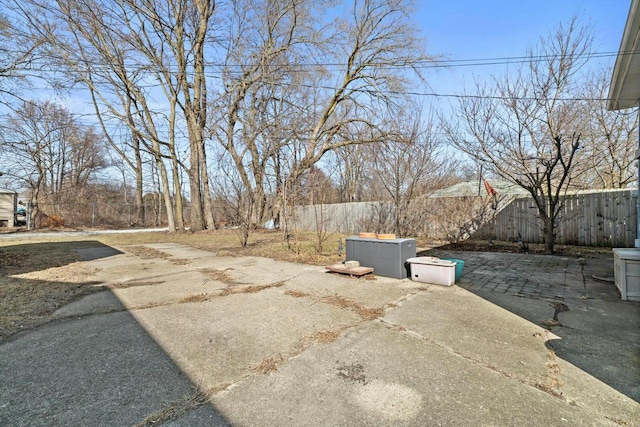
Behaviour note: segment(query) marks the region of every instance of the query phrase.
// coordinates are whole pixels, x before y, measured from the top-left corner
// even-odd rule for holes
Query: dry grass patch
[[[279,281],[273,283],[262,285],[238,286],[234,287],[229,287],[222,290],[219,296],[226,296],[234,294],[247,293],[256,293],[266,289],[279,287],[284,286],[285,282],[283,281]]]
[[[125,248],[125,251],[142,259],[167,259],[171,258],[171,255],[153,248],[145,246],[138,245],[136,246],[129,246]],[[175,265],[187,265],[191,264],[191,260],[184,258],[177,258],[173,259],[170,259],[170,262]]]
[[[148,427],[163,424],[172,420],[176,419],[190,411],[200,406],[209,402],[214,395],[229,387],[230,383],[225,383],[220,385],[203,391],[198,388],[194,388],[192,392],[170,403],[158,411],[151,414],[139,423],[135,424],[136,427]]]
[[[365,307],[354,301],[350,300],[338,295],[319,297],[314,297],[307,293],[296,290],[287,290],[284,294],[297,298],[310,297],[317,301],[332,305],[344,309],[352,311],[359,315],[364,321],[373,320],[382,316],[385,312],[384,308],[377,308]]]
[[[297,298],[309,297],[311,295],[309,294],[301,291],[295,290],[288,290],[284,292],[286,293],[284,294]]]
[[[208,301],[212,299],[236,294],[249,293],[256,293],[263,290],[282,286],[286,283],[283,281],[263,285],[237,286],[226,288],[219,292],[213,293],[204,293],[188,296],[183,298],[178,301],[180,303],[191,303]]]
[[[140,304],[131,306],[129,309],[132,310],[142,310],[155,308],[168,305],[172,303],[164,302],[149,302],[151,303]]]
[[[624,420],[616,418],[614,418],[606,416],[605,418],[606,418],[615,423],[622,426],[631,426],[632,424]]]
[[[339,336],[342,331],[336,330],[330,330],[328,331],[321,331],[313,335],[312,338],[313,341],[320,344],[329,343],[335,341]]]
[[[534,386],[539,389],[557,398],[564,398],[563,394],[561,390],[562,382],[559,377],[560,373],[560,369],[555,352],[549,350],[547,365],[548,370],[546,376],[542,380],[535,383]]]
[[[371,308],[358,306],[353,310],[364,320],[374,320],[384,315],[385,312],[383,308]]]
[[[202,273],[208,276],[210,279],[224,283],[228,285],[240,285],[244,283],[237,281],[231,277],[225,272],[233,269],[229,268],[224,270],[210,269],[206,269],[198,270]]]
[[[144,246],[129,246],[125,248],[125,251],[142,259],[167,259],[171,256],[169,254],[159,251],[155,249]]]
[[[49,321],[53,312],[64,305],[81,297],[101,290],[101,288],[90,284],[47,281],[0,277],[0,343],[16,332],[33,328]]]
[[[182,298],[179,302],[180,303],[187,303],[204,302],[220,296],[220,294],[212,293],[204,293],[200,294],[192,295]]]
[[[252,371],[263,374],[266,374],[277,371],[278,367],[287,360],[298,355],[314,344],[323,344],[335,341],[346,327],[339,329],[334,329],[316,332],[299,340],[290,352],[286,354],[279,354],[270,356],[265,358],[257,365],[252,368]]]
[[[164,283],[163,281],[144,281],[140,282],[117,282],[106,285],[107,288],[112,289],[124,289],[133,287],[148,286]]]
[[[266,374],[277,371],[279,365],[288,358],[281,354],[276,354],[278,355],[273,355],[265,358],[257,365],[252,368],[253,371],[259,373]]]
[[[319,331],[303,338],[294,346],[294,349],[289,356],[292,357],[303,352],[305,350],[315,344],[325,344],[330,343],[336,340],[347,326],[345,326],[340,329],[332,329],[324,331]]]
[[[332,330],[322,331],[317,332],[311,336],[307,337],[307,340],[314,343],[322,344],[329,343],[334,341],[338,338],[342,331],[333,329]]]
[[[320,301],[329,304],[333,305],[340,308],[347,309],[352,311],[359,315],[363,320],[373,320],[384,315],[384,308],[371,308],[363,306],[356,302],[342,297],[337,295],[320,298]]]
[[[95,271],[77,262],[78,256],[76,249],[96,246],[96,241],[75,243],[35,243],[31,242],[8,246],[5,241],[0,247],[0,343],[17,332],[38,326],[49,321],[53,312],[60,307],[85,295],[104,290],[89,280]]]

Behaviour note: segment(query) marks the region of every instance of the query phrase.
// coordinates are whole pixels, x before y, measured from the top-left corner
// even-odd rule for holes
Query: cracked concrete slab
[[[388,312],[383,320],[413,333],[434,344],[447,349],[461,357],[465,357],[483,365],[491,367],[507,376],[515,377],[527,382],[541,380],[546,371],[547,353],[545,345],[546,340],[557,338],[554,334],[488,302],[460,288],[443,288],[434,286],[425,292],[403,302],[399,309]]]
[[[315,346],[289,362],[276,372],[267,375],[250,377],[242,383],[215,396],[213,402],[221,414],[241,425],[279,426],[284,425],[380,425],[541,425],[584,424],[615,425],[606,415],[595,413],[588,408],[571,405],[545,392],[459,356],[446,349],[395,328],[390,328],[379,322],[372,322],[348,331],[336,342]]]
[[[0,423],[4,425],[131,425],[152,416],[169,425],[478,425],[633,425],[640,417],[640,397],[633,401],[640,367],[634,361],[639,349],[640,305],[617,301],[605,285],[589,281],[590,259],[582,266],[577,260],[554,257],[504,257],[499,254],[449,254],[466,260],[461,286],[445,287],[388,278],[365,280],[327,274],[322,267],[280,262],[260,257],[231,257],[173,244],[116,248],[123,253],[86,262],[92,282],[107,289],[60,308],[53,323],[21,334],[1,345]],[[553,301],[563,301],[571,310],[559,314],[560,326],[543,328],[543,322],[553,316]],[[195,390],[207,397],[193,405],[180,406]]]
[[[163,275],[152,275],[148,281],[143,280],[119,282],[110,282],[114,286],[111,291],[127,308],[132,308],[155,305],[175,303],[191,296],[216,292],[228,286],[224,283],[211,279],[206,275],[197,271],[175,272]]]
[[[327,273],[325,269],[321,267],[314,271],[308,271],[287,280],[287,288],[318,297],[336,295],[355,301],[362,305],[370,307],[382,307],[395,301],[419,289],[425,288],[425,284],[418,284],[407,279],[403,280],[392,279],[383,277],[375,277],[375,280],[368,280],[364,278],[351,278],[347,276],[331,273]]]
[[[355,313],[332,306],[286,295],[279,289],[269,289],[257,293],[239,294],[214,298],[208,301],[164,306],[151,309],[133,311],[132,314],[143,328],[160,344],[175,363],[197,383],[207,388],[234,382],[253,373],[262,362],[269,358],[286,360],[290,353],[298,352],[305,339],[312,341],[315,334],[325,331],[339,331],[361,321]]]

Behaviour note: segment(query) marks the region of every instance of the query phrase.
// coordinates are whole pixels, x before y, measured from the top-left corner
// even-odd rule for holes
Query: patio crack
[[[562,383],[560,379],[560,367],[557,361],[557,357],[554,351],[547,349],[548,355],[548,360],[546,364],[545,374],[540,380],[519,378],[516,374],[500,369],[494,365],[477,359],[459,351],[452,347],[430,337],[425,336],[402,325],[382,319],[379,321],[390,329],[398,332],[403,333],[427,343],[432,344],[442,349],[455,356],[465,360],[474,366],[492,371],[508,379],[517,381],[522,384],[537,389],[574,406],[579,406],[573,401],[569,401],[564,395],[561,390]],[[535,333],[534,337],[542,337],[541,333]],[[549,340],[548,331],[544,331],[547,335],[545,339]]]
[[[581,258],[580,257],[579,262],[581,269],[581,273],[582,281],[584,292],[582,298],[585,302],[585,305],[588,310],[589,306],[589,298],[587,286],[587,280],[585,272],[586,262],[585,258]]]
[[[311,347],[318,344],[324,344],[332,342],[338,339],[340,335],[349,329],[355,328],[369,321],[378,320],[385,314],[385,308],[395,307],[395,303],[390,303],[383,307],[367,307],[362,305],[357,302],[338,295],[321,296],[313,295],[297,290],[287,290],[284,294],[296,298],[305,298],[312,301],[332,305],[341,309],[352,311],[361,318],[357,321],[328,329],[315,332],[300,339],[288,352],[276,353],[269,355],[256,365],[252,367],[252,371],[259,374],[267,374],[277,371],[280,366],[290,360],[298,356]]]

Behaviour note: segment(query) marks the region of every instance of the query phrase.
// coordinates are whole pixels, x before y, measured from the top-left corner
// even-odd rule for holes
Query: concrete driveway
[[[374,280],[354,279],[327,273],[322,268],[251,257],[229,257],[174,244],[147,245],[146,254],[126,248],[83,250],[86,266],[95,269],[93,279],[108,289],[58,309],[52,323],[16,336],[0,346],[0,425],[250,425],[269,426],[344,425],[640,425],[640,304],[617,301],[613,285],[593,281],[590,269],[606,268],[606,260],[499,254],[441,253],[465,260],[465,272],[459,285],[446,287],[378,277]],[[571,310],[558,314],[558,326],[543,326],[554,317],[552,303],[561,301]]]

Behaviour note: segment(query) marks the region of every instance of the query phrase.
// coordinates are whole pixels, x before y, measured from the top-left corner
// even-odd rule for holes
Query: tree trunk
[[[211,198],[211,194],[208,174],[207,167],[206,154],[205,150],[204,143],[200,143],[200,155],[201,165],[200,165],[202,177],[203,198],[204,206],[204,213],[205,225],[207,229],[211,230],[215,229],[215,223],[213,213],[213,204]]]
[[[203,206],[202,201],[200,167],[200,160],[199,151],[193,147],[193,143],[191,143],[190,166],[189,171],[191,207],[190,218],[190,226],[192,231],[199,231],[204,230]]]
[[[159,190],[162,194],[167,216],[168,231],[171,233],[176,233],[175,219],[172,201],[171,197],[167,171],[163,161],[163,157],[160,153],[160,147],[158,141],[154,139],[153,144],[153,154],[158,173],[159,173],[159,182],[160,188]]]
[[[39,211],[38,200],[39,192],[39,188],[37,187],[33,189],[31,200],[30,212],[28,212],[29,216],[30,216],[30,220],[28,224],[30,225],[29,229],[37,229],[39,225],[37,222],[37,219]]]
[[[136,183],[136,196],[135,194],[137,211],[136,220],[136,224],[142,226],[146,226],[145,210],[143,194],[143,184],[142,165],[142,161],[140,153],[139,145],[135,151],[136,169],[135,167]]]
[[[182,193],[181,182],[179,176],[179,166],[177,157],[173,146],[171,150],[172,170],[172,176],[174,187],[174,192],[176,215],[175,213],[176,227],[180,230],[184,230],[184,214],[183,210]]]
[[[544,236],[545,252],[549,254],[554,254],[555,236],[555,218],[551,216],[545,216],[541,219],[543,219],[543,232]]]

